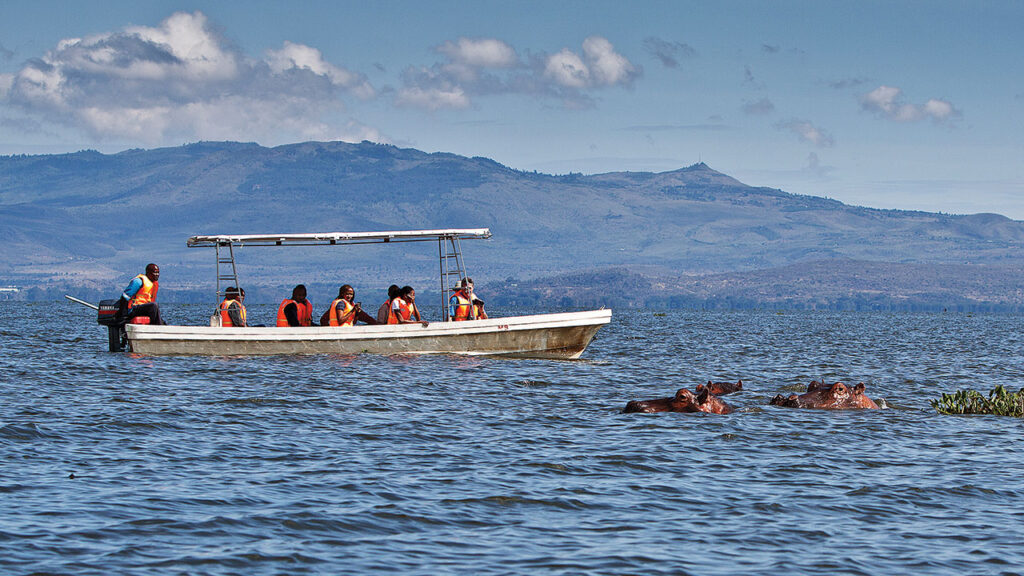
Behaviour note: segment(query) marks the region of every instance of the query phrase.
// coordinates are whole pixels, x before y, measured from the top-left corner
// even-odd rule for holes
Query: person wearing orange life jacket
[[[400,291],[398,296],[392,301],[392,305],[388,320],[388,324],[404,324],[419,323],[426,327],[429,323],[421,318],[418,310],[415,304],[415,290],[410,286],[405,286]]]
[[[379,324],[388,324],[393,300],[399,295],[400,287],[393,284],[388,289],[388,299],[379,307],[376,319]]]
[[[243,304],[244,296],[244,290],[239,289],[232,286],[225,291],[225,298],[220,305],[221,326],[226,327],[247,327],[247,313]]]
[[[377,321],[364,312],[361,308],[361,303],[353,303],[355,292],[353,287],[347,284],[340,287],[338,297],[331,304],[326,312],[320,317],[320,326],[354,326],[357,320],[369,324],[377,324]]]
[[[149,263],[144,274],[136,275],[122,293],[118,315],[129,321],[133,318],[140,317],[149,317],[149,324],[158,325],[166,324],[162,320],[156,299],[159,288],[158,280],[160,275],[159,267],[154,263]]]
[[[307,294],[306,287],[300,284],[294,288],[290,299],[284,299],[280,305],[278,310],[276,326],[280,327],[306,327],[312,325],[312,303],[306,298]]]
[[[473,280],[467,277],[462,280],[459,287],[454,293],[449,301],[449,319],[452,321],[460,321],[482,319],[489,318],[483,308],[484,302],[477,298],[473,291]]]

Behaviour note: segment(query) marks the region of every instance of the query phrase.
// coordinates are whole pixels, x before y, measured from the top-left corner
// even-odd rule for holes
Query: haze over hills
[[[734,302],[832,306],[840,302],[864,302],[871,307],[919,302],[935,306],[968,303],[1016,308],[1023,303],[1016,287],[1024,277],[1024,223],[993,214],[957,215],[864,208],[742,183],[701,163],[670,172],[549,175],[514,170],[489,160],[368,143],[314,142],[267,148],[252,143],[201,143],[175,148],[127,151],[109,156],[92,151],[61,155],[0,157],[0,230],[6,245],[0,256],[0,283],[39,289],[43,295],[67,286],[107,290],[120,285],[149,261],[162,263],[164,283],[181,291],[210,290],[213,274],[213,251],[185,248],[185,240],[191,235],[490,227],[493,240],[463,244],[471,273],[501,301],[523,299],[525,285],[558,291],[566,297],[620,302],[657,305],[698,305],[728,297]],[[246,286],[275,288],[301,282],[330,285],[348,282],[376,289],[394,282],[436,286],[436,246],[428,244],[350,249],[240,249],[241,276]],[[814,273],[814,293],[785,281]],[[913,290],[916,280],[935,286],[932,291]],[[632,288],[621,287],[623,277],[638,280]]]

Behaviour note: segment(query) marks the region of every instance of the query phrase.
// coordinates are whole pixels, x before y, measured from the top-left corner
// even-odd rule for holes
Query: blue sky
[[[5,2],[0,9],[0,153],[56,153],[92,148],[105,152],[176,145],[199,140],[255,141],[270,146],[313,139],[372,140],[426,150],[488,157],[515,168],[549,173],[671,170],[701,161],[744,182],[866,206],[960,213],[993,212],[1024,220],[1024,2],[137,2],[36,2]]]

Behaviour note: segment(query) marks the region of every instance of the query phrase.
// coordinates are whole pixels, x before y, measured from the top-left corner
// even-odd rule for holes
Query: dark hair
[[[393,284],[388,289],[388,295],[389,299],[393,299],[398,296],[400,292],[400,288],[398,286]]]
[[[460,283],[461,288],[462,287],[466,287],[468,284],[473,283],[473,279],[469,277],[464,277]]]
[[[231,286],[225,289],[225,295],[238,294],[239,294],[239,290],[236,286]]]
[[[404,297],[414,291],[414,288],[410,286],[404,286],[400,291],[400,295]]]
[[[354,293],[354,289],[351,285],[345,284],[340,287],[339,290],[338,294],[338,298],[341,298],[343,293],[346,289],[352,289]]]
[[[303,284],[299,284],[293,289],[292,296],[291,300],[298,300],[300,292],[304,294],[306,293],[306,288]]]

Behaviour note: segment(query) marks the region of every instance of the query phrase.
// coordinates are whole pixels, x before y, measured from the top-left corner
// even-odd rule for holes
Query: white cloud
[[[425,109],[433,111],[444,108],[462,109],[469,107],[470,101],[463,89],[459,85],[446,88],[424,88],[413,86],[402,89],[396,99],[396,105]]]
[[[957,113],[956,109],[948,102],[936,99],[929,99],[923,107],[923,112],[928,116],[936,120],[943,120],[955,116]]]
[[[238,55],[222,47],[220,38],[213,34],[205,15],[198,11],[192,14],[181,12],[168,17],[158,28],[142,27],[128,27],[123,34],[130,36],[135,36],[144,42],[165,48],[178,62],[178,66],[157,68],[157,70],[168,71],[179,70],[189,77],[199,80],[231,79],[238,76],[240,64]],[[117,72],[123,69],[113,57],[119,58],[125,55],[113,46],[105,47],[110,57],[107,63],[112,71]],[[118,35],[104,35],[96,39],[116,39]],[[88,55],[88,46],[84,46],[86,55]],[[144,66],[151,69],[157,67]]]
[[[351,90],[353,94],[362,99],[371,99],[377,94],[364,75],[355,73],[343,68],[335,66],[326,61],[319,50],[311,47],[286,41],[280,51],[268,50],[266,60],[272,71],[277,74],[285,74],[291,70],[307,70],[317,75],[326,77],[336,86]]]
[[[924,105],[919,106],[905,102],[901,88],[882,85],[861,97],[861,108],[887,119],[899,122],[911,122],[926,118],[939,122],[957,117],[961,114],[951,103],[936,99],[930,99]]]
[[[776,124],[777,129],[789,131],[798,136],[801,140],[812,144],[820,148],[830,147],[834,145],[834,140],[830,133],[808,121],[798,119],[794,119],[789,121]]]
[[[583,43],[584,58],[566,48],[555,54],[548,57],[544,74],[562,86],[577,88],[623,85],[629,85],[638,75],[637,69],[623,56],[615,51],[614,47],[607,39],[597,36],[592,36],[585,39]]]
[[[631,83],[637,74],[635,67],[623,56],[615,51],[613,46],[607,39],[596,36],[586,38],[583,44],[583,50],[592,71],[595,83],[606,86],[621,84],[627,85]]]
[[[13,84],[14,80],[14,74],[0,74],[0,98],[4,98],[10,90]]]
[[[545,66],[544,75],[562,86],[573,88],[584,88],[590,83],[590,71],[581,58],[575,53],[566,48],[549,57]]]
[[[63,40],[42,57],[28,61],[8,82],[0,77],[0,96],[15,109],[41,121],[80,129],[97,139],[119,138],[139,141],[149,145],[197,139],[261,140],[267,143],[290,141],[311,133],[332,133],[324,119],[344,108],[342,97],[373,98],[376,92],[364,76],[328,62],[318,49],[286,41],[280,50],[267,50],[264,60],[248,58],[219,35],[203,13],[175,13],[155,27],[133,26],[117,32]],[[332,132],[350,133],[349,127]]]
[[[88,132],[101,137],[106,134],[114,134],[120,137],[125,137],[150,144],[158,143],[160,138],[153,138],[158,135],[162,136],[171,124],[173,108],[154,106],[149,108],[100,107],[88,107],[78,110],[77,118],[85,124],[85,128]]]
[[[455,42],[449,41],[436,48],[437,52],[444,54],[454,63],[475,68],[506,68],[518,65],[519,59],[514,49],[506,43],[500,40],[492,38],[485,38],[473,39],[462,37]]]
[[[616,86],[629,86],[643,72],[615,49],[606,38],[591,36],[584,41],[581,54],[565,48],[556,53],[532,55],[527,62],[522,61],[511,46],[494,38],[460,39],[437,46],[434,50],[447,58],[429,67],[408,67],[403,74],[403,87],[397,93],[395,104],[432,110],[470,107],[474,98],[505,94],[524,94],[546,98],[560,99],[564,107],[571,109],[589,107],[595,103],[589,91]]]

